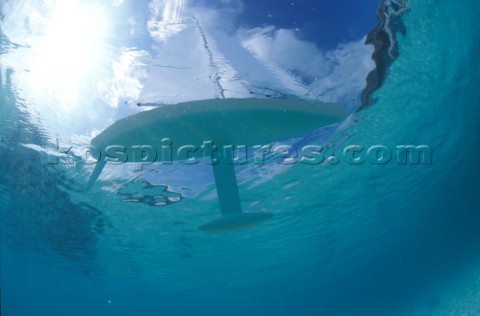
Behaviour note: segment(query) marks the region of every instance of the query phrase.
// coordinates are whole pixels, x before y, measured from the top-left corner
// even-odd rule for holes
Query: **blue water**
[[[129,85],[118,89],[128,96],[110,105],[91,75],[85,80],[77,102],[38,81],[28,86],[26,80],[36,72],[14,58],[31,58],[28,52],[40,43],[32,42],[28,48],[2,36],[0,132],[1,279],[1,311],[2,315],[301,315],[477,315],[480,311],[480,257],[479,168],[480,83],[480,27],[477,22],[480,6],[477,1],[411,0],[411,10],[401,17],[407,31],[404,36],[397,34],[399,55],[390,68],[384,85],[374,93],[374,104],[356,113],[338,129],[327,129],[305,138],[314,142],[327,142],[340,160],[339,164],[304,165],[240,170],[238,176],[244,209],[268,211],[275,214],[272,220],[252,228],[229,234],[206,234],[197,230],[198,226],[214,218],[218,209],[212,177],[206,167],[194,171],[182,165],[163,166],[160,174],[148,179],[164,186],[156,186],[154,193],[128,182],[112,168],[96,187],[87,193],[80,191],[91,170],[80,165],[53,165],[51,151],[55,149],[52,139],[60,138],[62,149],[69,144],[87,145],[94,131],[100,131],[117,119],[138,111],[130,105]],[[350,164],[342,159],[342,149],[350,145],[370,146],[382,144],[396,153],[396,145],[428,145],[433,153],[431,163],[399,164],[396,156],[388,164]],[[173,198],[168,206],[156,207],[141,203],[125,203],[119,191]],[[357,39],[375,25],[376,1],[369,19],[358,24],[366,28],[359,32],[338,31],[339,42]],[[46,83],[69,90],[68,83],[53,80]],[[155,40],[138,37],[147,48]],[[119,39],[114,39],[107,50],[115,50]],[[336,45],[326,40],[325,49]],[[62,70],[49,69],[60,76]]]

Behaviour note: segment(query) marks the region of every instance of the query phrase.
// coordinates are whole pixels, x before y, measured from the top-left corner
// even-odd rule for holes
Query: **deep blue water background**
[[[402,18],[408,30],[406,37],[399,37],[400,56],[390,70],[386,83],[375,95],[375,104],[359,113],[356,123],[337,136],[338,144],[385,145],[392,148],[400,144],[427,144],[433,149],[433,164],[427,165],[369,164],[354,166],[343,163],[326,167],[298,165],[251,190],[248,182],[240,186],[246,202],[260,201],[260,207],[276,213],[275,219],[268,223],[239,233],[223,235],[205,235],[194,229],[216,212],[215,200],[205,200],[200,196],[154,211],[147,207],[128,208],[114,195],[98,189],[84,196],[68,189],[72,172],[40,167],[42,160],[38,153],[18,145],[41,139],[42,132],[29,125],[7,77],[3,77],[1,94],[2,130],[1,198],[2,216],[1,279],[2,315],[245,315],[462,315],[476,315],[480,310],[480,268],[480,218],[478,198],[480,193],[480,132],[480,91],[479,26],[476,22],[480,5],[470,0],[458,2],[432,0],[412,3],[412,10]],[[87,202],[101,212],[78,206]]]

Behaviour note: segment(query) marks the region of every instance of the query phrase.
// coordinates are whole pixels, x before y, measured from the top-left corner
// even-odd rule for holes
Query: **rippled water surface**
[[[177,0],[127,1],[1,1],[0,99],[1,315],[476,315],[480,309],[479,230],[480,167],[478,168],[480,79],[478,3],[474,1],[384,1],[343,1],[198,1]],[[284,102],[318,102],[339,104],[349,114],[342,122],[278,141],[297,149],[310,145],[323,146],[324,161],[318,164],[282,163],[282,156],[267,156],[267,163],[236,166],[236,173],[243,211],[272,213],[274,218],[250,228],[227,233],[205,233],[197,227],[220,216],[212,168],[208,163],[190,164],[107,164],[90,190],[84,190],[96,164],[90,141],[118,120],[145,111],[196,100],[199,107],[209,108],[213,99],[234,98]],[[398,147],[408,145],[429,147],[418,163],[405,159]],[[371,148],[380,148],[390,159],[366,153]],[[363,157],[363,163],[355,163],[353,157]],[[360,156],[350,156],[349,146]]]

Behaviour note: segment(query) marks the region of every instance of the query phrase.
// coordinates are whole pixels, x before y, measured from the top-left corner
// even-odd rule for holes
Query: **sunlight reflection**
[[[79,97],[84,82],[98,70],[101,58],[106,52],[104,42],[107,33],[108,23],[106,15],[97,7],[89,7],[80,5],[77,1],[57,1],[54,6],[48,18],[41,36],[34,47],[35,51],[31,63],[31,87],[33,91],[62,101],[63,106],[71,107],[75,105]]]

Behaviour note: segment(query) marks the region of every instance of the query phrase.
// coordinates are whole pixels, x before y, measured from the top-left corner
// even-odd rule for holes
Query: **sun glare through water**
[[[106,34],[108,34],[108,18],[102,8],[82,5],[76,1],[55,1],[50,13],[43,17],[46,22],[38,24],[44,28],[39,31],[41,35],[33,40],[31,59],[26,63],[29,64],[31,89],[36,94],[47,96],[50,100],[58,102],[71,109],[77,104],[83,89],[88,86],[88,81],[94,78],[102,66],[102,61],[108,53],[105,43]]]

